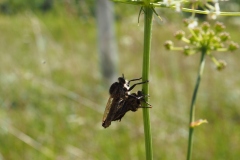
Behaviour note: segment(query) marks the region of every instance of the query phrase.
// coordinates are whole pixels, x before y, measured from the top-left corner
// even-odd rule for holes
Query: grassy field
[[[108,98],[108,90],[102,81],[98,62],[96,28],[95,20],[91,18],[83,20],[66,13],[56,15],[53,13],[36,15],[31,12],[10,16],[0,15],[0,97],[0,159],[9,160],[14,160],[18,159],[31,160],[55,159],[60,160],[76,159],[93,160],[124,160],[128,159],[135,160],[145,160],[142,114],[141,110],[135,113],[128,113],[121,122],[114,122],[109,128],[105,129],[101,126],[102,115]],[[153,29],[150,82],[150,102],[153,106],[151,113],[154,159],[173,160],[185,160],[187,147],[189,112],[189,108],[197,71],[200,54],[188,57],[176,52],[167,52],[163,47],[164,42],[169,39],[173,39],[173,33],[182,24],[177,20],[167,21],[163,24],[158,24],[155,18]],[[193,160],[238,160],[240,156],[240,78],[239,51],[232,53],[215,53],[216,57],[226,60],[228,64],[226,69],[221,72],[217,71],[212,62],[208,57],[197,101],[196,119],[206,119],[210,122],[201,126],[195,130],[193,150]],[[119,76],[122,72],[129,79],[141,76],[143,25],[142,21],[137,26],[137,7],[135,15],[122,15],[123,19],[116,23],[117,38],[119,53]],[[226,29],[233,34],[232,39],[240,43],[238,26],[232,25]]]

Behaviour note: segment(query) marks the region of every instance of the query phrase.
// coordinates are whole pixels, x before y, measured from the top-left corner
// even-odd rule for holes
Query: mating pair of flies
[[[125,112],[131,111],[135,112],[139,108],[151,108],[151,106],[144,98],[148,95],[144,95],[140,90],[136,93],[130,93],[131,90],[137,85],[143,84],[149,82],[147,81],[137,83],[133,84],[130,88],[130,82],[135,81],[143,79],[141,78],[133,79],[128,81],[124,78],[124,74],[123,76],[118,78],[118,82],[116,82],[111,85],[109,90],[110,96],[107,103],[103,117],[102,124],[103,127],[105,128],[109,127],[112,121],[117,121],[117,120],[121,121],[122,117],[127,113]],[[140,102],[144,102],[149,105],[147,107],[143,107]]]

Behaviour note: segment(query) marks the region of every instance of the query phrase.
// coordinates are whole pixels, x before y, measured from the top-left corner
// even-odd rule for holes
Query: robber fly
[[[102,121],[102,125],[105,129],[106,128],[110,125],[113,118],[114,118],[115,114],[119,109],[122,105],[121,104],[127,99],[130,94],[130,92],[135,86],[141,84],[146,83],[149,81],[140,82],[135,84],[130,87],[130,82],[133,81],[141,80],[142,78],[133,79],[128,81],[124,78],[124,74],[123,76],[118,78],[118,82],[113,83],[110,87],[109,92],[110,96],[107,103],[103,117]]]
[[[136,110],[137,112],[138,108],[151,108],[151,105],[150,104],[146,102],[145,97],[149,96],[147,95],[145,95],[141,92],[143,91],[138,91],[137,94],[135,93],[130,94],[126,100],[121,102],[122,107],[118,109],[112,121],[117,121],[117,120],[121,121],[122,117],[127,113],[125,112],[131,111],[135,112]],[[147,104],[148,106],[146,107],[142,106],[141,103],[142,102],[143,102]]]

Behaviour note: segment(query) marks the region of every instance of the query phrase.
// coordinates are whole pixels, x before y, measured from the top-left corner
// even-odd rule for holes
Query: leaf
[[[200,119],[196,121],[195,121],[190,124],[191,127],[193,128],[200,125],[204,123],[208,123],[208,121],[206,119],[202,120],[204,119]]]

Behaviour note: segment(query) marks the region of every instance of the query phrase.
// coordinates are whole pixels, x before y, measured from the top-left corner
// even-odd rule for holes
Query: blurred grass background
[[[101,79],[97,52],[96,23],[91,9],[86,11],[83,17],[74,6],[58,5],[48,12],[42,12],[26,9],[18,13],[0,15],[0,108],[0,160],[11,160],[22,159],[29,160],[56,159],[60,160],[71,159],[87,159],[141,160],[145,159],[144,144],[144,138],[141,109],[135,113],[127,113],[121,122],[113,122],[109,128],[105,129],[101,126],[102,115],[108,98],[108,88]],[[185,159],[188,134],[189,108],[197,71],[200,54],[188,57],[176,52],[167,52],[163,47],[164,42],[169,39],[173,39],[173,33],[182,27],[181,20],[184,16],[164,10],[160,14],[165,21],[161,22],[155,16],[153,28],[150,83],[150,102],[153,106],[151,113],[154,159],[164,159],[168,160]],[[210,123],[202,125],[195,130],[193,150],[193,160],[227,160],[237,160],[240,155],[240,100],[239,51],[232,53],[215,53],[217,58],[226,60],[228,64],[227,68],[221,72],[217,71],[211,60],[207,59],[206,67],[197,100],[196,119],[207,119]],[[137,19],[139,7],[119,4],[115,5],[116,13],[116,30],[119,53],[119,76],[124,72],[126,79],[139,78],[141,73],[143,38],[143,15],[138,26]],[[232,39],[239,43],[239,24],[233,23],[231,18],[224,19],[220,18],[227,26],[227,30],[232,34]]]

